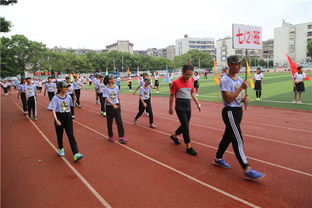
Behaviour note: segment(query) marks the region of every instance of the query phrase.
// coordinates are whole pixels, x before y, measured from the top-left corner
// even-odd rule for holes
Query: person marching
[[[199,78],[200,78],[198,73],[196,70],[194,73],[194,84],[193,82],[194,86],[196,95],[195,93],[195,95],[198,96],[199,96]]]
[[[169,114],[172,115],[173,113],[173,101],[175,96],[175,109],[178,117],[181,124],[175,132],[176,133],[170,136],[170,137],[176,145],[181,144],[178,140],[177,136],[183,133],[183,138],[186,145],[186,153],[187,153],[196,157],[197,153],[192,147],[189,132],[189,124],[191,116],[191,97],[195,102],[199,111],[202,111],[201,106],[197,98],[194,93],[193,80],[191,78],[193,74],[194,68],[192,65],[184,65],[182,69],[182,76],[178,79],[173,82],[170,92],[169,107]]]
[[[52,111],[57,138],[58,146],[58,155],[62,157],[66,155],[63,146],[63,134],[64,128],[68,138],[72,152],[74,156],[74,162],[76,162],[83,158],[83,154],[79,153],[76,141],[74,136],[72,116],[71,117],[70,107],[74,107],[73,101],[70,95],[68,95],[68,89],[72,85],[64,82],[57,82],[57,93],[52,99],[47,108]]]
[[[49,101],[51,101],[55,94],[55,89],[57,88],[56,84],[52,82],[52,77],[48,77],[48,81],[45,85],[44,96],[46,96],[46,92],[48,92]]]
[[[256,73],[254,76],[255,83],[255,87],[254,89],[256,92],[256,100],[260,100],[261,98],[262,85],[263,75],[261,72],[261,69],[259,68],[257,68]]]
[[[1,88],[2,87],[4,91],[4,95],[6,96],[10,94],[8,93],[9,89],[9,86],[7,81],[6,80],[1,84]]]
[[[81,108],[80,101],[80,97],[82,85],[81,81],[79,80],[77,76],[74,76],[74,81],[72,85],[73,87],[76,99],[76,101],[75,105],[80,108]]]
[[[226,126],[224,134],[217,151],[215,160],[214,158],[211,164],[225,168],[231,168],[231,166],[223,160],[223,156],[230,143],[232,143],[235,155],[244,171],[245,176],[250,179],[259,179],[265,176],[264,174],[256,171],[250,167],[246,156],[244,151],[244,147],[243,138],[240,126],[242,119],[243,110],[242,109],[242,102],[248,104],[249,100],[247,96],[243,97],[242,93],[248,86],[248,82],[241,79],[237,74],[240,70],[241,66],[241,62],[240,58],[236,55],[232,55],[227,58],[227,62],[229,67],[229,73],[222,77],[220,87],[224,103],[224,107],[222,111],[222,117],[224,122]]]
[[[223,67],[220,75],[220,80],[224,75],[228,74],[228,67]]]
[[[158,72],[155,72],[154,79],[155,79],[155,83],[154,84],[156,88],[156,93],[159,93],[159,79],[160,77]]]
[[[302,104],[302,94],[305,90],[304,80],[305,82],[306,78],[307,77],[305,72],[303,72],[303,68],[304,67],[301,66],[297,67],[298,70],[299,71],[294,74],[294,98],[293,103]],[[297,96],[298,94],[298,98],[297,100]]]
[[[150,79],[146,78],[144,81],[145,83],[144,85],[140,87],[139,96],[139,111],[136,116],[134,120],[134,124],[136,124],[137,120],[143,113],[146,108],[146,112],[149,114],[149,118],[150,128],[156,128],[156,127],[153,123],[153,114],[152,109],[150,96],[151,94],[151,88],[156,88],[151,86],[150,85]]]
[[[132,91],[132,81],[131,74],[128,74],[127,80],[128,78],[128,83],[129,91]]]
[[[94,78],[94,84],[96,87],[99,77],[99,76],[97,73]],[[96,104],[100,104],[98,102],[99,99],[97,90],[95,87]]]
[[[104,91],[103,95],[106,99],[106,110],[107,116],[106,114],[107,122],[107,126],[109,138],[108,140],[113,143],[115,140],[113,136],[113,132],[112,128],[113,120],[115,117],[116,126],[117,124],[119,138],[119,142],[123,144],[125,144],[129,141],[124,137],[124,130],[121,115],[120,105],[119,90],[118,86],[115,85],[115,79],[113,75],[109,73],[109,75],[105,77],[107,83],[108,83]]]
[[[66,80],[65,82],[68,87],[67,94],[71,96],[73,104],[74,102],[75,97],[74,94],[73,85],[70,80],[70,77],[66,77],[65,80]],[[71,110],[71,114],[73,119],[75,118],[74,111],[74,106],[70,106]]]
[[[103,97],[103,93],[105,89],[106,86],[104,82],[104,77],[101,75],[99,75],[99,81],[97,83],[96,87],[98,94],[99,100],[100,98],[101,108],[101,115],[105,117],[106,116],[106,112],[105,97]]]
[[[27,100],[27,104],[28,114],[29,118],[31,118],[31,111],[33,111],[33,120],[36,121],[37,119],[37,106],[36,102],[37,102],[36,90],[37,90],[36,86],[32,84],[32,81],[30,77],[26,78],[27,85],[25,87],[25,92]]]
[[[24,114],[27,115],[27,102],[25,90],[26,84],[26,80],[25,78],[21,78],[21,81],[18,87],[18,93],[17,98],[18,100],[20,96],[21,98],[21,99],[23,107]]]

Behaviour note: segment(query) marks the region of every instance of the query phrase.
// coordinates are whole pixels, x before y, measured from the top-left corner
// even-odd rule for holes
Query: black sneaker
[[[190,148],[186,148],[186,152],[191,155],[196,156],[197,154],[197,153],[191,146]]]
[[[179,145],[180,143],[177,138],[174,138],[172,134],[170,137],[176,145]]]

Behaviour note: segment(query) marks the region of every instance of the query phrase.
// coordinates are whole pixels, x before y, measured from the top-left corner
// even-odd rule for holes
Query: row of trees
[[[167,64],[169,69],[178,68],[192,60],[193,66],[201,66],[201,68],[213,67],[213,59],[210,54],[197,50],[190,51],[186,54],[177,57],[172,61],[166,58],[162,58],[147,56],[138,56],[123,52],[114,51],[102,53],[90,52],[80,55],[70,52],[59,52],[49,49],[43,44],[39,42],[28,40],[24,35],[15,35],[10,38],[1,37],[0,41],[1,59],[1,77],[14,76],[19,74],[24,75],[25,71],[34,72],[39,71],[46,72],[85,73],[103,72],[107,70],[116,72],[127,71],[128,67],[132,71],[139,67],[142,71],[149,70],[153,71],[158,70],[164,70]]]

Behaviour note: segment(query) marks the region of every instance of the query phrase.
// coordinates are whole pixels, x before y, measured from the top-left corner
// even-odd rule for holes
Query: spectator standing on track
[[[46,96],[46,92],[48,92],[49,101],[51,101],[55,94],[55,91],[57,87],[55,83],[52,82],[52,77],[48,77],[48,81],[45,85],[44,96]]]
[[[197,71],[195,71],[194,74],[194,80],[193,84],[195,89],[195,95],[198,96],[199,96],[199,79],[200,79],[199,75]]]
[[[212,164],[225,168],[232,168],[223,158],[224,153],[228,147],[231,142],[235,153],[235,155],[244,171],[245,177],[252,179],[258,179],[263,178],[264,174],[256,171],[250,167],[245,154],[244,149],[243,139],[240,127],[243,112],[242,107],[242,102],[247,104],[249,100],[248,97],[242,97],[242,92],[246,89],[248,85],[248,81],[244,81],[236,74],[240,72],[241,65],[241,61],[239,57],[234,55],[228,57],[227,61],[229,68],[229,74],[224,75],[221,80],[220,88],[221,90],[224,103],[224,107],[222,111],[222,117],[226,127],[223,137],[219,145],[218,150],[216,154],[216,158],[212,162]]]
[[[193,79],[191,79],[194,69],[193,65],[184,65],[182,69],[182,76],[178,79],[173,82],[170,92],[169,109],[169,114],[172,115],[173,113],[173,101],[175,96],[175,109],[178,117],[181,124],[174,134],[169,137],[174,141],[175,144],[180,144],[177,137],[178,135],[183,134],[184,142],[186,145],[186,152],[191,155],[196,156],[197,152],[192,148],[191,143],[189,132],[189,124],[191,117],[191,97],[194,100],[200,112],[202,110],[198,100],[194,93]]]
[[[302,104],[302,93],[305,92],[305,87],[304,82],[306,79],[306,74],[307,73],[303,72],[303,68],[304,67],[300,66],[297,68],[298,70],[299,71],[294,74],[294,98],[293,103]],[[298,98],[297,100],[297,96],[298,94]]]
[[[108,83],[104,91],[103,95],[106,99],[106,111],[107,125],[110,143],[115,141],[113,134],[112,126],[114,118],[118,129],[119,141],[120,143],[125,144],[129,141],[124,137],[124,131],[123,124],[121,116],[120,102],[119,93],[119,88],[115,85],[116,83],[114,76],[110,74],[105,77],[106,80],[105,83]]]
[[[99,75],[99,81],[97,83],[96,87],[98,94],[99,100],[100,98],[101,108],[101,115],[105,117],[106,115],[106,108],[105,99],[107,98],[103,97],[103,94],[105,90],[106,85],[105,85],[104,81],[104,77],[101,75]]]
[[[97,73],[94,78],[94,84],[96,87],[99,77],[99,76]],[[99,104],[98,99],[99,101],[98,92],[97,94],[97,90],[95,87],[96,104]]]
[[[75,103],[74,101],[75,99],[73,87],[73,85],[70,80],[70,77],[66,77],[65,80],[66,85],[68,86],[67,89],[67,94],[71,96],[73,104],[74,103]],[[74,106],[70,106],[71,110],[71,114],[73,119],[75,118],[74,111]]]
[[[25,89],[26,87],[26,80],[25,78],[21,78],[21,81],[18,87],[18,93],[17,98],[18,100],[20,96],[21,98],[21,99],[23,107],[24,114],[27,115],[27,109],[28,111],[27,102]]]
[[[29,76],[28,78],[26,78],[27,85],[25,87],[25,92],[27,100],[27,104],[28,114],[29,118],[31,118],[31,111],[33,111],[33,120],[36,121],[37,119],[37,101],[36,90],[37,90],[36,86],[32,84],[32,80]]]
[[[1,87],[2,87],[4,91],[4,95],[6,96],[10,94],[8,93],[9,91],[9,86],[7,81],[5,79],[4,81],[1,85]]]
[[[76,99],[75,105],[80,108],[81,108],[80,99],[82,84],[80,80],[79,80],[77,76],[74,76],[74,81],[72,86],[73,86],[74,91]]]
[[[257,68],[256,73],[254,76],[255,83],[255,87],[254,89],[256,93],[256,100],[260,100],[261,98],[262,85],[263,75],[261,72],[261,69],[259,68]]]
[[[150,128],[156,128],[156,127],[153,123],[153,115],[151,103],[151,88],[156,88],[151,86],[150,85],[150,79],[146,78],[147,79],[144,79],[145,84],[144,85],[140,87],[139,96],[139,111],[136,116],[134,120],[134,124],[136,124],[138,118],[143,114],[144,110],[149,114],[149,120]]]
[[[70,95],[68,95],[68,88],[71,87],[71,84],[63,82],[58,82],[58,90],[56,95],[52,99],[47,108],[52,111],[53,117],[55,122],[54,122],[58,145],[58,155],[62,157],[66,155],[63,146],[63,132],[65,128],[65,130],[70,143],[71,149],[74,156],[74,162],[76,162],[83,158],[83,154],[79,153],[76,141],[74,136],[72,116],[70,111],[70,107],[74,107],[73,101]]]

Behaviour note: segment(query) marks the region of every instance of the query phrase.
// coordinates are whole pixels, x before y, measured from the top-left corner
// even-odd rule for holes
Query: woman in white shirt
[[[193,86],[194,84],[195,92],[196,96],[199,96],[199,75],[197,71],[195,71],[194,74],[194,81]]]
[[[261,96],[262,86],[263,74],[261,73],[261,69],[259,68],[257,68],[256,74],[254,76],[255,83],[255,87],[254,89],[256,93],[256,100],[260,100]]]
[[[302,104],[302,94],[305,90],[304,82],[306,79],[306,75],[304,71],[303,73],[303,68],[304,67],[300,66],[297,68],[298,70],[299,71],[294,74],[294,87],[293,92],[294,90],[294,96],[293,103]],[[297,96],[298,94],[298,98],[297,100]]]

